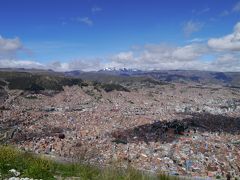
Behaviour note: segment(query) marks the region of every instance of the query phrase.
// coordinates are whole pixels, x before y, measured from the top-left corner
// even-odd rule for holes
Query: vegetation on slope
[[[107,92],[110,92],[116,90],[117,91],[121,91],[130,92],[128,89],[121,85],[117,84],[102,84],[99,86]]]
[[[3,79],[9,83],[8,85],[9,89],[13,89],[28,90],[33,91],[50,90],[54,90],[59,91],[63,90],[63,86],[81,85],[83,81],[81,79],[77,78],[70,78],[58,75],[44,74],[35,74],[24,72],[0,72],[0,79]]]
[[[84,82],[83,80],[79,78],[67,77],[57,74],[48,74],[44,73],[44,74],[24,72],[16,72],[10,71],[8,72],[4,71],[0,71],[0,87],[2,88],[7,85],[9,89],[17,89],[21,90],[34,91],[36,92],[45,90],[62,91],[64,86],[71,86],[75,85],[84,86],[88,86],[88,83]],[[118,91],[124,91],[129,92],[129,90],[123,86],[117,83],[106,83],[94,82],[92,83],[96,89],[102,89],[106,91],[106,92],[110,92],[115,90]]]
[[[26,177],[31,178],[48,180],[60,178],[73,177],[78,177],[82,180],[94,179],[99,180],[136,180],[134,179],[141,180],[148,180],[152,179],[155,180],[162,179],[166,180],[171,179],[177,179],[166,175],[147,175],[142,172],[132,169],[134,168],[129,168],[125,170],[116,168],[106,169],[100,169],[92,166],[86,165],[66,163],[57,163],[42,157],[38,157],[32,154],[24,152],[19,151],[7,146],[0,146],[0,169],[1,179],[9,178],[13,176],[9,170],[14,169],[20,172],[20,177]]]

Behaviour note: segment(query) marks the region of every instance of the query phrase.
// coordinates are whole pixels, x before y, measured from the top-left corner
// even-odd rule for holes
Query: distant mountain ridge
[[[64,76],[69,77],[80,78],[84,80],[91,80],[103,82],[119,82],[128,81],[132,82],[140,78],[148,78],[153,79],[157,81],[166,82],[192,83],[211,84],[216,84],[235,87],[240,87],[240,72],[218,72],[210,71],[188,70],[154,70],[148,71],[136,69],[119,68],[121,69],[113,68],[107,68],[97,71],[86,72],[79,70],[63,72],[56,72],[52,70],[30,69],[16,69],[0,68],[0,71],[6,71],[27,72],[37,74],[51,74]]]
[[[92,72],[85,72],[79,71],[69,72],[65,72],[66,75],[68,75],[76,77],[83,77],[83,79],[88,79],[88,77],[91,79],[98,80],[96,79],[101,79],[108,76],[119,77],[147,77],[152,78],[159,81],[172,82],[190,83],[191,82],[195,83],[208,84],[217,84],[227,86],[233,86],[240,87],[240,72],[218,72],[210,71],[188,70],[155,70],[147,71],[135,69],[128,69],[124,68],[120,69],[112,68],[106,68],[101,70]]]

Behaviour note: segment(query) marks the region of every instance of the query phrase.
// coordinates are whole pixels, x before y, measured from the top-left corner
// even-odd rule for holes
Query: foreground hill
[[[77,180],[75,179],[88,180],[90,179],[95,180],[112,180],[110,179],[119,180],[134,180],[138,179],[147,180],[177,180],[177,178],[161,174],[157,174],[155,175],[138,171],[130,167],[128,169],[110,168],[103,168],[101,169],[93,166],[81,164],[71,163],[66,163],[56,162],[45,157],[41,157],[27,152],[22,152],[11,147],[4,146],[0,146],[0,167],[1,179],[5,179],[9,178],[16,179],[21,178],[25,180],[30,180],[30,178],[39,179],[52,180],[56,179],[60,179]]]

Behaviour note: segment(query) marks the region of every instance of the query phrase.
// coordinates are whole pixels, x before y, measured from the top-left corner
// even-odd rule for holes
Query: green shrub
[[[14,148],[6,146],[0,146],[0,170],[1,178],[5,179],[13,176],[9,172],[10,169],[15,169],[21,173],[20,177],[27,177],[31,178],[47,180],[56,179],[55,177],[67,178],[68,177],[78,177],[83,180],[91,180],[89,179],[98,180],[136,180],[134,179],[141,180],[163,180],[178,179],[165,175],[151,175],[135,169],[130,166],[126,169],[116,167],[112,167],[101,169],[93,166],[80,164],[70,163],[60,163],[54,162],[48,159],[34,155],[30,153],[25,153],[14,149]]]
[[[115,90],[118,91],[123,91],[128,92],[130,91],[126,88],[118,84],[102,84],[101,87],[102,88],[107,92],[110,92]]]

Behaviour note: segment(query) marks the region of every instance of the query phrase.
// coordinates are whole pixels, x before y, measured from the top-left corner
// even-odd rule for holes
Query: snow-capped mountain
[[[112,68],[107,68],[109,67],[105,68],[101,70],[97,71],[100,72],[105,72],[120,73],[128,73],[126,74],[130,73],[134,73],[141,72],[141,70],[135,69],[120,68],[114,68],[116,67]]]

